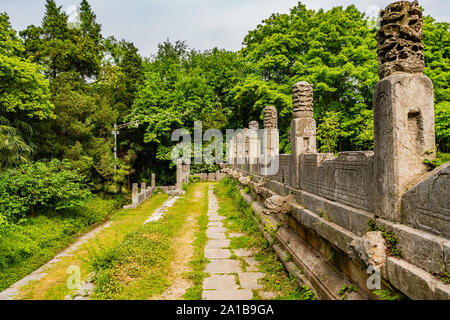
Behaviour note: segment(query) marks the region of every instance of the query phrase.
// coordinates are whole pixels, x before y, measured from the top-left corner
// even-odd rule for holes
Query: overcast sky
[[[249,30],[253,29],[264,19],[276,12],[287,13],[289,9],[297,4],[297,0],[90,0],[89,2],[97,16],[97,21],[101,24],[104,36],[114,35],[117,39],[123,38],[134,43],[142,55],[147,56],[156,52],[157,44],[168,38],[172,41],[185,39],[190,47],[203,50],[215,47],[224,48],[230,50],[240,50],[243,38]],[[45,0],[0,0],[0,12],[7,12],[15,29],[22,30],[31,24],[39,25],[41,21],[45,7]],[[317,9],[322,8],[327,9],[340,5],[345,7],[355,2],[359,10],[364,12],[370,7],[376,6],[380,8],[386,7],[393,0],[302,0],[308,8]],[[425,14],[429,14],[439,21],[450,22],[450,0],[423,0],[418,2],[425,8]],[[78,5],[81,0],[56,0],[57,4],[63,7],[64,12],[71,6]]]

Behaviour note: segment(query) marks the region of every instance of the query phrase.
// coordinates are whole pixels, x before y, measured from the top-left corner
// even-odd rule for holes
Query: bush
[[[6,222],[14,223],[19,221],[29,215],[33,215],[38,211],[44,208],[57,210],[74,208],[84,206],[86,202],[91,196],[91,192],[86,181],[85,177],[76,170],[71,170],[68,161],[53,160],[47,163],[39,162],[31,164],[26,164],[14,169],[7,170],[0,174],[0,217],[0,226]]]

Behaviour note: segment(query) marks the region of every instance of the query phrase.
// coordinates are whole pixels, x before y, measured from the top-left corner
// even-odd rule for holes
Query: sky
[[[114,35],[118,39],[123,38],[134,43],[142,55],[149,56],[156,53],[158,44],[168,39],[172,41],[179,40],[185,40],[190,47],[199,50],[204,50],[216,47],[234,51],[241,49],[244,36],[273,13],[286,13],[297,4],[298,0],[92,0],[88,0],[97,16],[97,21],[101,24],[104,36]],[[14,28],[19,31],[24,29],[31,24],[40,25],[45,7],[45,0],[0,0],[0,12],[7,12]],[[335,6],[341,6],[346,7],[351,4],[355,4],[359,10],[364,12],[371,11],[375,8],[384,8],[394,0],[301,0],[310,9],[317,9],[322,8],[327,10]],[[450,0],[423,0],[418,3],[426,9],[424,13],[433,16],[436,20],[450,22]],[[65,11],[78,4],[82,0],[56,0],[57,5],[61,6]]]

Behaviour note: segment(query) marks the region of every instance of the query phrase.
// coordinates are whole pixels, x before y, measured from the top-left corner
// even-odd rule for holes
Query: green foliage
[[[323,120],[319,125],[317,129],[317,138],[321,144],[321,147],[319,148],[319,152],[328,153],[333,153],[337,151],[338,144],[341,133],[340,123],[339,122],[340,112],[327,111],[325,116]]]
[[[50,259],[59,251],[76,239],[78,235],[88,230],[91,225],[102,221],[118,207],[118,202],[114,200],[103,200],[99,198],[93,198],[82,208],[76,208],[59,210],[49,209],[42,210],[37,216],[28,218],[17,225],[12,225],[0,232],[0,273],[3,275],[0,278],[0,291],[4,290],[14,283],[39,267]],[[4,217],[0,214],[0,220]]]
[[[36,211],[44,209],[53,209],[58,210],[84,206],[91,193],[86,183],[85,178],[76,171],[71,170],[67,161],[62,162],[57,160],[54,160],[48,163],[37,162],[33,164],[26,164],[14,169],[7,170],[0,174],[0,214],[11,222],[17,222],[30,214],[34,215]]]
[[[0,115],[6,116],[12,113],[19,113],[23,116],[30,118],[45,119],[53,116],[53,107],[49,100],[50,96],[49,85],[48,81],[44,78],[38,65],[34,64],[29,59],[22,57],[25,50],[23,43],[17,36],[10,24],[8,15],[5,13],[0,13],[0,83],[9,85],[4,85],[0,86]]]
[[[279,112],[279,122],[280,132],[287,132],[292,114],[291,85],[301,80],[314,84],[314,101],[315,115],[319,125],[328,117],[327,112],[339,112],[342,131],[346,133],[339,138],[325,139],[327,142],[339,139],[340,150],[368,149],[372,147],[371,134],[372,89],[377,81],[377,65],[375,31],[367,27],[363,14],[352,5],[346,8],[336,7],[328,11],[321,10],[317,11],[308,9],[300,3],[287,14],[275,14],[265,20],[254,30],[250,31],[244,40],[244,47],[241,52],[244,59],[250,63],[254,71],[236,90],[236,97],[247,109],[250,102],[253,106],[249,111],[253,117],[260,117],[264,105],[274,104]],[[281,146],[287,146],[287,135],[281,135]],[[324,148],[330,149],[330,145]]]
[[[428,165],[430,168],[432,170],[450,161],[450,154],[448,153],[443,153],[437,152],[436,154],[436,158],[431,160],[427,159],[424,159],[424,163]]]
[[[399,300],[401,296],[398,294],[394,294],[388,289],[384,289],[386,290],[377,290],[373,291],[374,294],[378,296],[383,300]]]
[[[448,272],[443,272],[442,276],[441,274],[440,277],[440,278],[444,284],[450,284],[450,273]]]
[[[341,297],[341,300],[347,300],[348,296],[351,292],[358,292],[358,288],[352,285],[344,284],[338,292],[338,293]]]
[[[436,104],[435,107],[435,120],[436,140],[438,147],[438,149],[444,151],[442,152],[450,153],[450,101],[443,101]]]

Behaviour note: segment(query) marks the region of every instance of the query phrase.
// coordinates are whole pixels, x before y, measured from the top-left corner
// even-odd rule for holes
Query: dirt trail
[[[163,294],[150,298],[153,300],[181,300],[188,289],[192,286],[192,282],[185,278],[185,274],[191,271],[189,263],[194,252],[194,248],[192,244],[194,240],[195,236],[199,229],[197,219],[202,212],[199,211],[195,212],[190,212],[190,214],[187,218],[181,232],[172,239],[172,248],[174,248],[174,258],[171,267],[169,281],[173,284],[162,293]],[[201,201],[204,196],[205,189],[202,188],[195,191],[194,196],[194,201]]]

